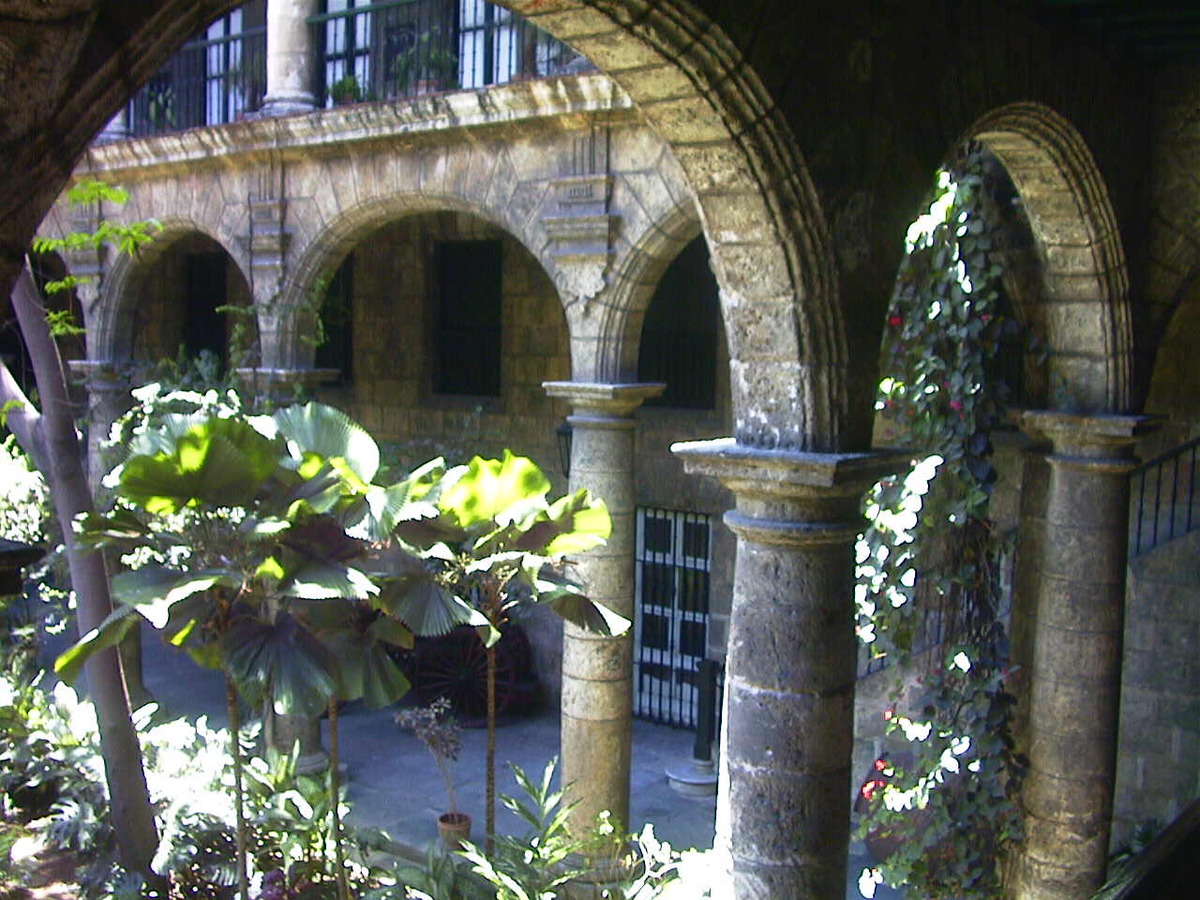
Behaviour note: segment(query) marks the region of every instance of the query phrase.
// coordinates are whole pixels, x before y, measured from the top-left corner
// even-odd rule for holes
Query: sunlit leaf
[[[379,452],[377,444],[367,431],[339,410],[318,403],[285,407],[277,411],[274,416],[282,435],[303,454],[312,454],[325,461],[342,460],[348,472],[356,476],[355,488],[360,491],[374,479],[379,467]]]
[[[518,521],[543,504],[551,485],[544,473],[528,458],[515,456],[506,450],[502,460],[473,458],[459,479],[443,493],[438,502],[441,509],[452,513],[463,528],[470,529],[480,524],[493,522],[502,526]]]
[[[58,656],[54,664],[54,670],[61,680],[68,683],[74,683],[87,660],[98,651],[119,644],[130,631],[140,620],[133,608],[123,606],[116,609],[111,613],[95,628],[91,630],[65,651]]]

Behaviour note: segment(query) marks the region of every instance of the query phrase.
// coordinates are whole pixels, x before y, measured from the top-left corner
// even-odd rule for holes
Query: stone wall
[[[1200,793],[1200,587],[1200,533],[1195,532],[1132,560],[1129,567],[1119,753],[1115,802],[1114,847],[1127,838],[1132,829],[1150,819],[1160,827],[1170,824]]]
[[[348,386],[320,391],[321,399],[338,404],[369,429],[380,442],[391,444],[397,462],[412,466],[441,454],[451,462],[465,462],[473,455],[500,456],[505,448],[534,459],[555,481],[560,491],[564,486],[554,430],[567,412],[565,405],[547,398],[541,382],[569,378],[568,338],[558,292],[538,263],[522,245],[498,228],[465,213],[429,213],[402,218],[369,234],[353,248],[353,323],[354,377]],[[435,242],[458,240],[501,240],[502,278],[501,395],[495,398],[442,395],[433,393],[431,353],[433,318],[432,256]]]

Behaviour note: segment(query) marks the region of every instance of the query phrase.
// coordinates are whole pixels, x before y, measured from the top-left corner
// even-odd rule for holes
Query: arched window
[[[643,323],[638,365],[638,377],[640,382],[664,382],[667,386],[662,396],[646,401],[647,406],[708,410],[716,408],[716,373],[720,310],[717,283],[711,270],[708,250],[703,237],[697,237],[682,250],[664,273],[648,309]]]

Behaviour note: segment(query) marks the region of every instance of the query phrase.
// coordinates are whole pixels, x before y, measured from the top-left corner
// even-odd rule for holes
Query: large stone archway
[[[1059,900],[1092,894],[1103,882],[1112,815],[1124,617],[1129,491],[1134,445],[1148,423],[1131,414],[1133,347],[1127,263],[1108,192],[1086,143],[1068,120],[1044,105],[1023,102],[998,109],[976,122],[967,137],[982,141],[1004,166],[1016,189],[1034,238],[1037,259],[1036,296],[1023,298],[1021,314],[1047,345],[1046,409],[1022,411],[1019,424],[1035,441],[1024,462],[1012,619],[1013,690],[1019,699],[1013,731],[1029,763],[1020,798],[1026,832],[1006,881],[1020,900]]]
[[[730,355],[736,437],[746,445],[821,451],[838,449],[855,439],[848,422],[847,355],[828,228],[792,133],[751,69],[741,64],[741,53],[720,28],[695,9],[673,5],[569,0],[513,0],[503,3],[590,58],[627,92],[649,125],[669,144],[695,193],[721,291]]]
[[[1129,300],[1129,278],[1124,249],[1107,190],[1092,155],[1076,129],[1058,113],[1038,103],[1014,104],[992,112],[973,125],[967,136],[982,141],[1003,164],[1016,187],[1036,241],[1040,264],[1041,297],[1028,313],[1048,344],[1049,407],[1064,411],[1117,414],[1130,412],[1133,340]]]
[[[148,246],[136,256],[114,256],[102,279],[99,293],[93,308],[87,310],[89,335],[94,336],[89,353],[90,360],[107,362],[127,362],[133,359],[136,334],[135,321],[136,307],[141,299],[147,278],[158,262],[176,250],[178,243],[192,236],[200,236],[223,251],[247,285],[251,284],[235,247],[221,240],[215,229],[194,220],[170,217],[161,222],[162,229]]]

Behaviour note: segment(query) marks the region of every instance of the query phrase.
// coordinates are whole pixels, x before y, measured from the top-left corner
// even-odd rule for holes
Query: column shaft
[[[313,110],[316,104],[312,89],[312,75],[314,59],[314,48],[307,17],[316,5],[310,0],[269,0],[267,14],[267,85],[263,108],[264,115],[285,115]]]
[[[1051,413],[1025,413],[1024,428],[1052,442],[1044,478],[1033,478],[1027,490],[1044,490],[1044,518],[1034,557],[1038,567],[1030,587],[1036,608],[1032,631],[1032,670],[1027,682],[1028,712],[1023,721],[1030,765],[1021,794],[1026,838],[1013,870],[1014,896],[1022,900],[1063,900],[1091,895],[1104,881],[1111,822],[1116,763],[1129,512],[1128,472],[1133,468],[1132,443],[1147,421],[1130,417],[1085,417]]]
[[[616,637],[603,637],[566,624],[563,648],[561,741],[562,779],[576,805],[571,817],[571,829],[580,836],[590,832],[600,811],[609,811],[622,828],[629,825],[630,764],[632,743],[632,631]],[[576,565],[589,597],[629,619],[633,618],[634,494],[633,482],[634,411],[646,397],[661,392],[663,385],[597,385],[547,382],[544,386],[550,395],[570,398],[577,412],[568,418],[572,431],[570,489],[588,488],[606,503],[612,520],[612,533],[606,544],[579,556]]]
[[[770,897],[843,898],[849,831],[854,693],[857,653],[853,627],[853,541],[861,527],[860,494],[888,464],[878,457],[753,450],[729,441],[674,445],[688,472],[716,477],[736,494],[737,508],[724,518],[738,539],[728,653],[718,798],[717,848],[730,872],[726,892],[741,900]]]

